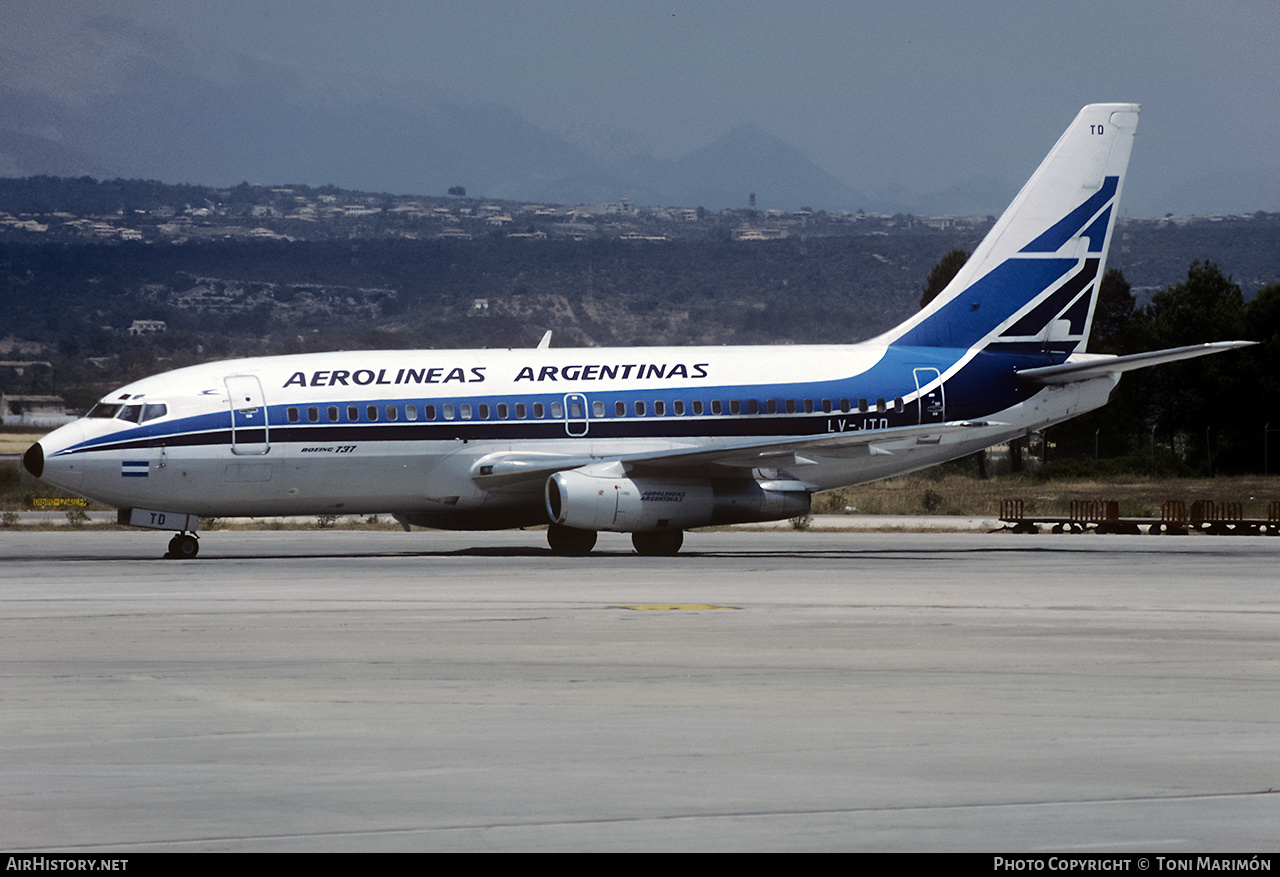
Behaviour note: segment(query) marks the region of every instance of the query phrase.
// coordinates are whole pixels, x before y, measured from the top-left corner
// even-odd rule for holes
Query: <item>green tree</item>
[[[966,263],[970,253],[960,249],[954,249],[945,255],[932,269],[922,291],[920,302],[920,309],[926,307],[946,286]]]
[[[1196,260],[1189,268],[1186,281],[1156,293],[1144,311],[1150,330],[1162,346],[1176,346],[1239,338],[1244,331],[1244,301],[1240,287],[1213,262]]]
[[[1149,423],[1169,442],[1176,436],[1186,445],[1188,462],[1211,473],[1247,468],[1248,428],[1257,411],[1251,388],[1253,379],[1242,370],[1242,358],[1232,353],[1165,365],[1151,370],[1143,379]],[[1212,262],[1194,261],[1188,269],[1187,280],[1158,292],[1135,319],[1135,336],[1144,339],[1147,350],[1245,338],[1245,308],[1241,289]]]
[[[1120,270],[1112,268],[1106,271],[1101,282],[1087,347],[1090,352],[1116,354],[1137,352],[1126,348],[1135,310],[1135,301],[1130,285]]]
[[[1237,359],[1237,372],[1244,375],[1251,384],[1252,393],[1246,404],[1250,404],[1253,416],[1249,425],[1261,444],[1267,442],[1255,455],[1251,467],[1269,474],[1280,470],[1280,439],[1269,430],[1280,429],[1280,283],[1273,283],[1258,290],[1255,296],[1245,307],[1245,319],[1249,340],[1259,341],[1258,345],[1230,356]]]

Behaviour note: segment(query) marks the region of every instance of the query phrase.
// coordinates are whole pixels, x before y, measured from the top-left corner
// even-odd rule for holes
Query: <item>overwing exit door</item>
[[[564,397],[565,411],[565,427],[568,435],[576,437],[586,436],[589,428],[587,400],[583,394],[569,394]]]

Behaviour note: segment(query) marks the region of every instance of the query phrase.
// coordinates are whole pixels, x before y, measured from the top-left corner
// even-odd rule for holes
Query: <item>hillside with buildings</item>
[[[952,249],[972,250],[993,218],[820,211],[706,210],[695,206],[641,207],[626,201],[570,206],[468,198],[403,196],[301,186],[176,187],[153,182],[37,177],[0,180],[0,295],[5,315],[0,351],[0,389],[6,393],[6,418],[46,416],[58,397],[80,410],[102,391],[131,377],[218,357],[340,348],[531,346],[549,328],[556,346],[840,342],[870,338],[914,313],[930,269]],[[1245,297],[1280,278],[1280,213],[1120,221],[1109,265],[1123,271],[1141,306],[1155,292],[1183,281],[1192,260],[1212,260],[1240,286]]]

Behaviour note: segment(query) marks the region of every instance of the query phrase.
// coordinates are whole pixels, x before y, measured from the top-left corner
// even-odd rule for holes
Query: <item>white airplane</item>
[[[23,455],[26,469],[51,484],[119,508],[121,523],[174,531],[166,557],[196,557],[198,517],[391,513],[403,524],[452,529],[493,529],[546,524],[552,551],[575,556],[591,551],[598,531],[630,532],[640,554],[675,554],[688,527],[781,519],[805,514],[815,491],[883,478],[951,460],[1104,405],[1123,371],[1243,346],[1246,342],[1228,342],[1118,357],[1084,353],[1138,119],[1137,104],[1095,104],[1083,108],[1020,193],[946,289],[920,313],[874,340],[849,345],[689,348],[549,349],[446,351],[353,351],[258,358],[202,364],[135,381],[104,397],[86,416],[44,437]]]

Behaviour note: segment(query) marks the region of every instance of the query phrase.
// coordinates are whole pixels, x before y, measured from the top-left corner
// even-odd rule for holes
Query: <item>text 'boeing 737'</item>
[[[195,557],[198,517],[392,513],[401,523],[451,529],[495,529],[548,523],[550,548],[561,554],[587,554],[601,531],[629,532],[640,554],[675,554],[688,527],[789,518],[807,513],[813,492],[890,476],[951,460],[1103,406],[1124,371],[1244,346],[1229,342],[1116,357],[1085,352],[1139,114],[1136,104],[1093,104],[1082,109],[1023,189],[946,289],[919,314],[874,340],[848,345],[754,347],[342,352],[243,359],[189,367],[133,382],[106,396],[82,418],[42,438],[23,455],[30,473],[64,489],[118,507],[122,523],[175,531],[168,557]]]

